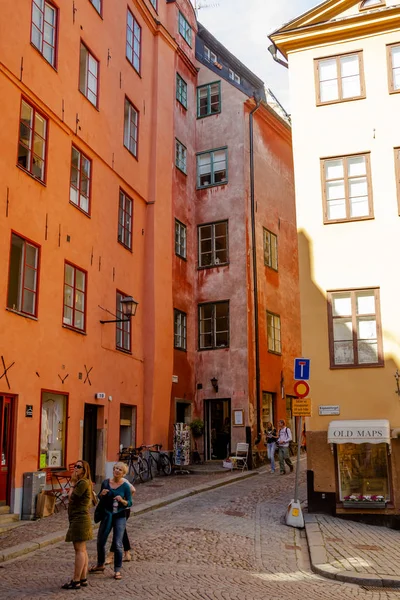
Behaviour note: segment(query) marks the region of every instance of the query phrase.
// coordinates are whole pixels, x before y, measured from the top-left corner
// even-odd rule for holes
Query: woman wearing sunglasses
[[[87,541],[92,539],[92,528],[89,510],[92,502],[92,484],[89,464],[83,460],[78,460],[74,466],[69,493],[68,513],[69,523],[69,527],[65,541],[69,542],[73,542],[75,553],[74,575],[72,580],[62,586],[62,589],[79,589],[87,586],[88,557],[86,545]]]

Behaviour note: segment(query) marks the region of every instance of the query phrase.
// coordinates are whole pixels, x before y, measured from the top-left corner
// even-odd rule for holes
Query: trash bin
[[[34,520],[36,517],[36,503],[38,494],[44,490],[46,481],[46,472],[39,471],[35,472],[23,473],[23,498],[21,520]]]

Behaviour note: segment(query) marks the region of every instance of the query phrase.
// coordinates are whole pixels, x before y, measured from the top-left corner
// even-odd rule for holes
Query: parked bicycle
[[[150,477],[153,477],[153,470],[156,470],[158,475],[162,472],[166,475],[170,475],[172,471],[172,465],[170,459],[166,453],[161,451],[162,444],[154,444],[152,445],[142,445],[142,449],[148,450],[149,454],[148,460],[150,471]]]
[[[119,455],[119,459],[128,465],[128,472],[126,477],[133,485],[139,478],[144,484],[151,476],[148,460],[142,456],[142,447],[137,449],[129,448],[123,448]]]

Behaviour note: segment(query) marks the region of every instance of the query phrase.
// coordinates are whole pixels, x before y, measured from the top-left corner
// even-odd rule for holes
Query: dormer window
[[[381,7],[386,5],[386,4],[385,0],[365,0],[360,3],[359,10],[364,10],[372,8],[376,8]]]
[[[242,83],[241,82],[240,76],[233,71],[234,70],[229,69],[229,79],[233,81],[238,84]]]
[[[209,62],[213,63],[217,62],[217,57],[215,53],[210,50],[211,49],[206,46],[204,46],[204,59],[208,61]]]

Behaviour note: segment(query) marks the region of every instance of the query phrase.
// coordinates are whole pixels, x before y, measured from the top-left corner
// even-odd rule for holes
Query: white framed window
[[[124,144],[127,149],[137,158],[138,144],[138,128],[139,114],[131,102],[125,97],[124,114]]]
[[[22,98],[21,104],[18,155],[18,164],[37,179],[43,182],[45,181],[46,169],[48,122],[47,118]]]
[[[361,50],[350,54],[340,55],[319,59],[315,59],[316,79],[317,101],[318,105],[357,99],[365,97],[365,93],[363,63],[363,54]]]
[[[70,202],[72,203],[86,213],[89,214],[90,208],[91,175],[91,160],[73,145],[72,148],[71,162],[70,185]]]
[[[267,311],[267,331],[268,347],[268,351],[274,353],[281,354],[281,320],[279,315],[274,314]]]
[[[50,392],[42,392],[41,399],[41,422],[40,445],[39,467],[44,468],[49,467],[66,467],[66,442],[67,420],[67,396]]]
[[[32,13],[31,36],[31,42],[39,51],[48,62],[54,67],[56,66],[57,23],[58,19],[58,12],[56,7],[50,2],[43,0],[32,0]]]
[[[11,247],[9,265],[7,307],[13,310],[32,316],[37,316],[37,302],[38,282],[39,260],[39,247],[26,239],[12,232],[11,239]]]
[[[214,52],[213,52],[206,46],[204,46],[204,58],[209,62],[214,63],[218,61],[217,56]]]
[[[181,12],[179,10],[178,23],[178,27],[180,35],[182,36],[190,47],[192,46],[192,29],[189,23]]]
[[[278,245],[277,236],[270,231],[264,228],[263,230],[264,246],[264,264],[269,267],[275,270],[278,270]]]
[[[178,140],[176,138],[175,166],[180,170],[185,174],[186,174],[187,170],[187,150],[185,146]]]
[[[186,325],[187,317],[186,313],[176,309],[174,309],[174,348],[182,350],[186,350]]]
[[[81,41],[80,50],[80,62],[79,85],[79,89],[96,108],[98,107],[98,88],[99,66],[99,61],[93,56],[85,45]]]
[[[239,75],[235,73],[232,69],[229,69],[228,74],[230,79],[236,83],[239,84],[241,83],[241,79]]]
[[[100,16],[102,13],[102,0],[90,0],[91,3],[96,10],[99,14]]]
[[[132,65],[138,73],[140,73],[141,57],[141,28],[139,24],[135,18],[130,10],[128,8],[127,15],[126,47],[126,56],[128,60]]]
[[[133,203],[132,199],[128,196],[120,189],[119,200],[119,206],[118,229],[118,242],[130,250],[132,249],[132,232],[133,210]]]
[[[79,268],[65,261],[64,286],[64,297],[63,324],[67,326],[84,332],[86,328],[86,295],[87,273]]]
[[[186,255],[187,233],[187,229],[185,225],[176,219],[175,220],[175,254],[180,257],[186,259]]]
[[[124,320],[116,323],[116,348],[127,352],[131,351],[131,320]],[[121,301],[129,295],[117,291],[116,296],[116,319],[124,319],[124,315]]]

